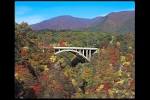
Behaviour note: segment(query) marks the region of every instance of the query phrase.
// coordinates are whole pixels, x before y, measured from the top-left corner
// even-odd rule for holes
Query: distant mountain
[[[113,12],[105,16],[104,17],[100,16],[97,17],[92,19],[80,18],[75,17],[67,15],[55,17],[56,18],[49,19],[36,24],[31,25],[32,29],[35,30],[42,30],[46,29],[57,30],[62,30],[66,29],[71,30],[80,30],[85,31],[83,30],[90,31],[95,31],[108,32],[121,33],[132,32],[134,33],[135,13],[134,11],[123,11],[119,12]]]
[[[41,22],[36,24],[32,25],[33,30],[49,29],[57,30],[68,29],[76,29],[88,27],[90,25],[89,23],[90,19],[80,18],[73,17],[68,15],[64,15],[66,16],[60,16],[47,20]]]
[[[88,30],[107,32],[122,33],[133,32],[134,34],[135,30],[135,24],[134,26],[135,22],[135,12],[133,11],[124,11],[120,12],[115,12],[111,13],[104,17],[103,21],[101,21],[101,22],[94,25],[89,28]]]

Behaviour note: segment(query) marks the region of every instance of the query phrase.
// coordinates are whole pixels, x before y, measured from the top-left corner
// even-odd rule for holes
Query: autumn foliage
[[[39,95],[41,91],[41,84],[40,83],[36,83],[31,86],[31,87],[33,90],[35,94],[35,95]]]
[[[28,25],[24,23],[15,25],[16,40],[15,43],[15,79],[21,84],[23,88],[18,87],[23,95],[18,98],[23,98],[30,97],[26,94],[30,94],[32,98],[33,96],[28,90],[32,90],[36,96],[33,98],[120,98],[134,98],[135,94],[135,63],[134,38],[133,34],[129,33],[123,35],[111,34],[96,32],[91,33],[89,32],[61,32],[60,36],[56,36],[60,33],[58,32],[44,31],[38,32],[32,31]],[[64,47],[69,45],[70,46],[94,47],[98,48],[98,53],[93,54],[90,62],[82,61],[85,58],[81,59],[75,67],[71,66],[71,61],[77,57],[82,58],[82,56],[69,52],[65,52],[59,55],[54,54],[54,46]],[[110,40],[112,36],[114,39]]]

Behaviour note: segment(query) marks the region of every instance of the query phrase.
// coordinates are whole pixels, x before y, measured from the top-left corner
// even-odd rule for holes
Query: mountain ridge
[[[69,15],[64,15],[51,18],[52,19],[45,20],[41,22],[34,24],[31,25],[32,29],[35,30],[42,30],[46,29],[55,30],[65,30],[63,29],[70,30],[80,30],[85,31],[83,30],[94,31],[111,32],[115,33],[116,32],[122,33],[127,32],[134,32],[135,14],[135,11],[121,11],[119,12],[112,12],[108,14],[105,16],[98,16],[94,18],[88,19],[90,18],[80,18]]]

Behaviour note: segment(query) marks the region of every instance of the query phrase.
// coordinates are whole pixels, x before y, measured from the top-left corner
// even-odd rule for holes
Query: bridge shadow
[[[78,63],[84,63],[88,61],[82,57],[79,56],[79,55],[75,57],[71,62],[71,67],[75,67]]]
[[[78,64],[80,63],[84,63],[88,62],[87,59],[84,58],[76,53],[72,52],[64,52],[60,54],[57,55],[63,58],[65,60],[66,64],[70,66],[70,67],[74,67]],[[74,55],[76,56],[73,56]]]

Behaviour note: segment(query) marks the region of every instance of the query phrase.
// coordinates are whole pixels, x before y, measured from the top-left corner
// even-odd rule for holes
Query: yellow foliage
[[[96,90],[98,92],[99,92],[103,89],[104,85],[103,84],[99,86]]]
[[[79,87],[77,90],[78,92],[82,92],[82,91]]]
[[[111,89],[109,89],[108,92],[111,97],[113,96],[114,91]]]
[[[129,66],[130,64],[130,62],[123,62],[124,67],[125,66]]]
[[[52,80],[52,82],[55,86],[57,83],[57,81],[56,80]]]
[[[81,97],[81,94],[80,93],[76,93],[75,96],[77,98]]]
[[[53,62],[57,61],[56,60],[56,55],[55,57],[54,55],[50,57],[50,61]]]
[[[119,48],[120,45],[120,42],[118,41],[117,40],[116,44]]]
[[[64,62],[64,59],[62,58],[58,60],[60,61],[58,62]]]
[[[90,68],[86,67],[84,67],[83,70],[82,74],[82,78],[85,79],[89,78],[92,74],[92,70]]]
[[[22,76],[17,73],[15,73],[15,78],[20,81],[23,81],[24,80],[24,76]]]
[[[74,79],[71,80],[73,85],[76,86],[77,86],[77,81]]]
[[[120,84],[122,85],[124,82],[124,80],[121,80],[115,83]]]
[[[64,71],[64,75],[67,77],[72,77],[74,74],[73,70],[70,68],[65,68]]]
[[[121,60],[120,58],[121,62],[125,62],[126,61],[126,57],[125,56],[121,56]]]
[[[135,92],[133,91],[130,92],[132,93],[130,94],[135,95]]]
[[[122,76],[122,71],[120,69],[117,73],[118,76]]]
[[[116,88],[112,88],[112,92],[113,90],[114,92],[118,90]]]
[[[44,65],[44,68],[47,68],[47,65]]]
[[[111,67],[114,65],[110,64],[108,65]]]
[[[102,55],[103,54],[106,52],[104,48],[102,48],[101,51]]]
[[[116,88],[112,88],[113,93],[118,93],[119,92]]]
[[[15,73],[15,78],[18,79],[19,79],[19,77],[18,73]]]
[[[132,47],[130,46],[127,48],[132,49]]]
[[[48,71],[49,70],[47,66],[48,65],[44,65],[44,71]]]
[[[87,90],[85,93],[86,94],[90,94]]]
[[[124,93],[126,94],[124,95],[129,96],[129,93],[127,92]]]
[[[127,75],[129,77],[132,75],[128,72]]]
[[[30,48],[26,46],[24,47],[22,48],[24,49],[28,49]]]
[[[68,77],[68,73],[65,69],[64,74],[64,75]]]
[[[67,46],[69,44],[66,42],[64,42],[64,45]]]

